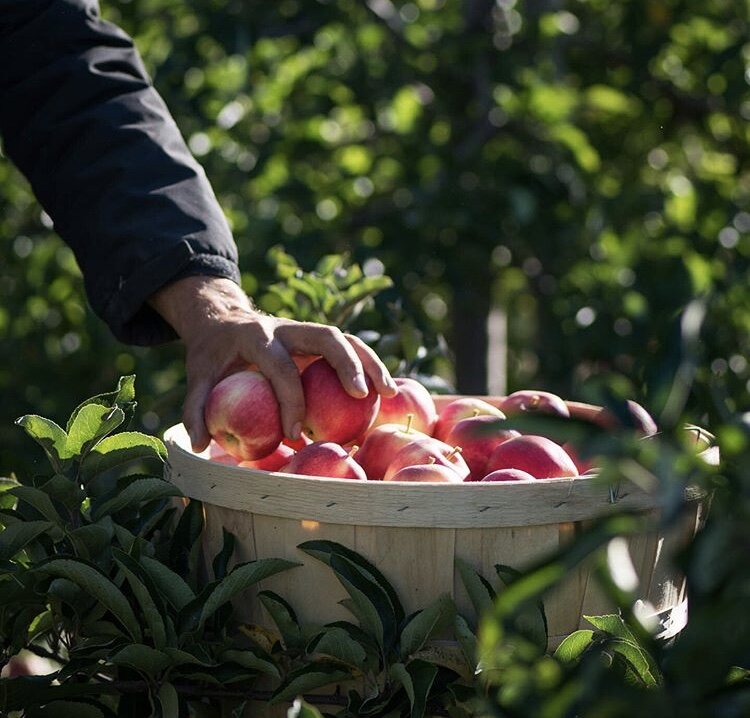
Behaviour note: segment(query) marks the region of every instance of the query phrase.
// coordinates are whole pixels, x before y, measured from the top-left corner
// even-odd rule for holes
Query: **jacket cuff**
[[[187,240],[182,240],[165,253],[147,263],[138,270],[137,275],[121,280],[118,288],[107,299],[102,316],[117,339],[129,345],[149,346],[178,339],[176,332],[146,301],[164,285],[187,276],[203,275],[227,278],[240,285],[240,270],[232,260],[216,255],[196,252]]]

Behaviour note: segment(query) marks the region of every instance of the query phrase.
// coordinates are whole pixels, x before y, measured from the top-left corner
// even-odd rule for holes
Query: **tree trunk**
[[[465,282],[453,286],[452,317],[452,338],[451,345],[455,358],[456,386],[458,392],[465,394],[487,394],[487,356],[488,350],[487,321],[490,308],[490,278],[483,273],[477,272],[469,287]]]

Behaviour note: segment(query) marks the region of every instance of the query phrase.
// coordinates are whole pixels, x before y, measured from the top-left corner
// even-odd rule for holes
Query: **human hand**
[[[280,405],[282,425],[285,435],[291,439],[298,439],[305,410],[301,380],[294,359],[294,355],[321,355],[334,367],[345,390],[355,398],[367,395],[366,376],[370,378],[376,391],[385,396],[393,396],[397,389],[387,369],[372,349],[355,336],[343,333],[335,327],[274,317],[255,310],[246,294],[230,279],[193,275],[168,284],[152,296],[149,303],[177,332],[186,347],[187,390],[183,408],[183,421],[190,437],[193,450],[199,453],[208,446],[210,439],[204,420],[204,408],[212,388],[227,375],[248,365],[255,365],[271,383]]]

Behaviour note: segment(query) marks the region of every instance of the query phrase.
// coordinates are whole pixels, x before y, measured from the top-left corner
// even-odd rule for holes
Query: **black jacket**
[[[226,221],[202,169],[191,156],[165,104],[153,88],[130,38],[122,31],[99,17],[97,0],[0,0],[0,131],[5,153],[29,179],[33,190],[61,236],[73,250],[82,271],[90,304],[120,340],[135,344],[152,344],[174,337],[174,333],[145,302],[152,293],[172,279],[189,274],[210,274],[239,280],[236,247]]]

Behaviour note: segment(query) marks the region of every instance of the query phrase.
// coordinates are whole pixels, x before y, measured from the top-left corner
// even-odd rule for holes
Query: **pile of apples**
[[[577,477],[595,468],[577,457],[574,449],[543,436],[523,434],[507,427],[507,418],[525,412],[570,416],[567,404],[559,397],[546,391],[520,390],[498,401],[498,407],[476,397],[454,399],[439,411],[427,389],[412,378],[396,378],[397,392],[393,397],[381,397],[371,388],[366,398],[353,398],[343,388],[335,371],[325,359],[319,357],[300,372],[306,408],[302,437],[294,442],[283,437],[278,403],[268,380],[258,371],[246,370],[228,376],[213,389],[206,406],[205,418],[212,440],[207,457],[214,461],[258,469],[317,477],[360,480],[446,483],[532,481],[549,478]],[[630,410],[645,435],[656,433],[656,425],[643,407],[631,402]]]

